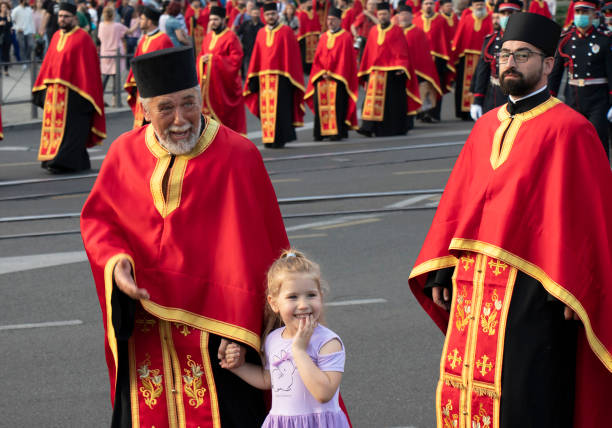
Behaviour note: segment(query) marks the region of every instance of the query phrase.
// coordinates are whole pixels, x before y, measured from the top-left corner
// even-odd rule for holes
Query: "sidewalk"
[[[17,128],[32,127],[40,126],[42,115],[42,109],[37,107],[37,117],[32,119],[32,108],[33,104],[29,101],[31,99],[32,77],[30,68],[23,69],[21,65],[14,65],[9,68],[9,77],[4,76],[3,69],[0,78],[1,85],[0,98],[0,103],[2,106],[2,120],[4,130]],[[105,113],[107,117],[119,113],[129,111],[129,107],[127,104],[127,93],[122,90],[121,99],[122,107],[117,108],[111,107],[105,107]],[[111,106],[113,94],[109,92],[104,94],[104,99],[107,104]],[[111,79],[107,85],[107,91],[113,90],[113,83]],[[121,83],[122,87],[127,75],[127,71],[122,74]],[[5,104],[14,101],[27,101],[19,104]]]

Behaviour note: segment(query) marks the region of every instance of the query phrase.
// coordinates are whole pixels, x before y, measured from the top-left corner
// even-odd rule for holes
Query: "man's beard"
[[[502,73],[500,81],[500,86],[504,94],[519,97],[526,95],[534,91],[536,85],[540,79],[542,71],[542,66],[539,72],[534,74],[529,78],[525,78],[523,74],[519,72],[514,68],[508,69]],[[506,77],[509,73],[515,74],[518,78],[507,81]]]
[[[487,16],[488,13],[485,7],[480,9],[476,9],[473,13],[476,18],[481,19]]]
[[[58,27],[62,30],[66,32],[68,32],[74,28],[74,25],[71,21],[70,23],[64,24],[63,25],[59,24],[58,23]]]
[[[199,131],[197,134],[191,123],[181,126],[176,126],[172,125],[165,130],[163,136],[157,135],[160,145],[170,152],[171,154],[178,155],[183,155],[189,153],[196,145],[199,139]],[[170,132],[182,132],[190,130],[190,133],[188,137],[175,143],[170,137]]]

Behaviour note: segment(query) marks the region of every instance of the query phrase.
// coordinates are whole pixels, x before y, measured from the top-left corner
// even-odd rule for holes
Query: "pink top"
[[[125,49],[122,40],[129,28],[118,22],[103,22],[100,23],[98,30],[98,37],[101,43],[100,50],[100,56],[116,56],[118,48],[121,55],[125,55]],[[116,74],[116,63],[114,58],[101,58],[101,73],[112,75]],[[121,66],[121,71],[125,71],[125,61],[123,58],[120,62]]]
[[[337,428],[348,427],[348,420],[338,405],[339,389],[331,400],[325,403],[321,403],[314,398],[305,386],[295,365],[292,356],[292,339],[284,339],[281,335],[285,328],[282,327],[271,332],[266,339],[265,346],[266,370],[270,371],[272,387],[272,406],[269,414],[262,427],[284,427],[298,426],[307,428],[328,426]],[[340,352],[324,355],[318,355],[322,346],[334,339],[341,340],[336,334],[324,326],[318,325],[314,331],[307,349],[308,354],[321,371],[331,371],[344,372],[345,354],[344,347]]]

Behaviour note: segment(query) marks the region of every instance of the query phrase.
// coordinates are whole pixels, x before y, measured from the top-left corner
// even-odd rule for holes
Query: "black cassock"
[[[375,136],[387,136],[402,135],[406,134],[409,129],[409,119],[407,116],[406,76],[403,72],[399,74],[392,70],[386,73],[386,86],[384,108],[383,121],[378,121],[362,120],[360,131],[371,134]]]
[[[89,157],[86,148],[86,144],[89,137],[92,124],[93,116],[95,112],[93,105],[79,94],[68,87],[68,102],[65,127],[63,139],[59,149],[56,155],[53,159],[43,162],[43,167],[52,168],[60,172],[75,172],[83,170],[87,170],[91,168]],[[33,103],[43,109],[46,95],[46,90],[34,93]]]

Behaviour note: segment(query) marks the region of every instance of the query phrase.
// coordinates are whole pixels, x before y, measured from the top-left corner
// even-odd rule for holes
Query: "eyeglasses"
[[[514,52],[505,51],[501,51],[497,56],[498,61],[500,64],[504,64],[508,62],[511,56],[513,57],[516,63],[523,63],[527,62],[532,55],[538,55],[543,57],[547,56],[546,55],[526,49],[522,49]]]

